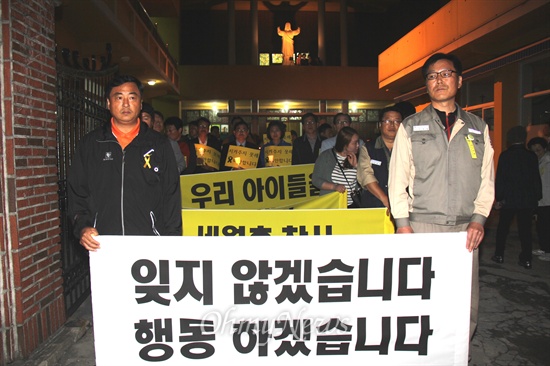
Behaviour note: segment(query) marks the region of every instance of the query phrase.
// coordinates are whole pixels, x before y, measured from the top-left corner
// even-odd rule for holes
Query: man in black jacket
[[[87,250],[96,251],[100,245],[95,236],[100,235],[182,235],[181,198],[178,172],[173,151],[167,138],[147,126],[139,117],[142,106],[143,84],[133,76],[118,76],[111,81],[106,89],[107,105],[112,117],[104,125],[89,133],[82,138],[74,156],[68,180],[69,211],[74,224],[74,234]]]
[[[531,270],[532,244],[531,219],[539,201],[542,197],[542,188],[540,176],[538,169],[538,160],[536,155],[525,147],[527,134],[524,126],[515,126],[508,131],[507,136],[509,148],[500,155],[495,182],[495,208],[500,209],[500,216],[496,236],[496,250],[492,260],[497,263],[503,263],[505,244],[512,220],[516,216],[518,229],[521,245],[521,252],[519,256],[519,265]]]
[[[293,141],[292,160],[292,165],[311,164],[315,162],[319,154],[319,151],[321,147],[321,140],[317,132],[318,124],[317,116],[312,113],[307,113],[302,116],[302,124],[304,133],[303,136],[297,138]]]

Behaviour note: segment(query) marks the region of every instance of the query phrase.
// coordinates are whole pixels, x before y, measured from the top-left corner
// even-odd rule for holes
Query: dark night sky
[[[348,14],[348,66],[377,66],[377,58],[379,54],[447,3],[449,0],[401,0],[397,2],[390,2],[389,8],[383,12],[357,12]],[[223,11],[195,10],[182,10],[181,49],[185,50],[179,58],[182,64],[193,64],[204,65],[227,64],[228,49],[227,44],[227,13]],[[278,25],[283,29],[285,21],[291,21],[294,30],[299,25],[302,34],[295,37],[295,51],[317,54],[317,12],[307,11],[298,11],[292,20],[292,15],[287,12],[276,12],[260,11],[259,16],[259,52],[280,52],[281,41],[276,32]],[[325,19],[326,56],[325,65],[339,66],[340,58],[340,41],[339,13],[327,13]],[[237,64],[248,64],[251,58],[250,35],[251,24],[248,11],[236,11]]]

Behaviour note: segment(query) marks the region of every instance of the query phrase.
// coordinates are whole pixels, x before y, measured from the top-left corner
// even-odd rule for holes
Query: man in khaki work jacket
[[[389,191],[390,208],[399,233],[467,232],[466,249],[473,253],[472,293],[471,304],[470,338],[474,335],[477,322],[479,295],[478,272],[478,248],[484,236],[484,225],[494,201],[494,179],[493,152],[487,124],[480,118],[461,109],[455,102],[456,95],[462,84],[462,64],[455,55],[438,53],[431,56],[422,67],[422,72],[431,104],[422,111],[405,119],[397,132],[390,162]]]

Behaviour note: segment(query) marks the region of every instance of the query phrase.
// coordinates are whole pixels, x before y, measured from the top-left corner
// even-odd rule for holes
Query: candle
[[[268,161],[270,166],[272,166],[274,159],[274,155],[268,155]]]
[[[199,149],[199,153],[201,157],[204,155],[204,148],[200,147]]]
[[[235,159],[234,160],[237,165],[239,165],[241,160],[240,157],[235,157]]]

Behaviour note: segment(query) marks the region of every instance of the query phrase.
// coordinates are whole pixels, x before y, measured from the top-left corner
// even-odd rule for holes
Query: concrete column
[[[236,65],[236,46],[235,23],[235,5],[234,0],[228,0],[228,59],[228,65]]]
[[[325,40],[325,0],[318,0],[317,5],[318,3],[318,57],[325,65],[326,61]]]
[[[326,113],[327,111],[327,101],[325,100],[320,100],[319,103],[319,112],[322,113]]]
[[[349,101],[347,100],[343,100],[341,105],[342,107],[342,113],[350,114],[349,113]]]
[[[340,66],[348,66],[348,55],[347,32],[347,0],[341,0],[340,3],[340,53],[341,57]]]
[[[251,28],[251,65],[257,66],[259,63],[259,47],[258,24],[258,7],[257,0],[250,0],[250,6]]]

